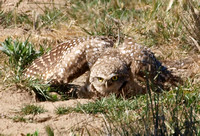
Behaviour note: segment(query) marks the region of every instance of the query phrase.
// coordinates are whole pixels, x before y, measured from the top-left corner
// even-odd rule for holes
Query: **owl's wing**
[[[162,65],[160,61],[157,60],[153,53],[149,49],[138,44],[133,41],[134,40],[130,38],[126,38],[124,41],[124,43],[119,48],[120,52],[127,63],[129,66],[130,64],[131,71],[133,78],[134,78],[138,79],[136,80],[145,81],[147,76],[149,78],[153,81],[155,81],[155,83],[161,85],[166,82],[168,81],[173,83],[174,81],[175,76],[173,76],[171,72],[164,66]]]
[[[113,43],[111,39],[104,37],[87,37],[85,38],[79,38],[71,40],[69,40],[57,46],[48,53],[44,55],[33,61],[31,65],[26,69],[25,74],[26,77],[41,78],[46,81],[52,81],[56,83],[63,83],[61,82],[67,83],[81,75],[86,71],[89,70],[89,66],[93,64],[99,56],[99,52],[102,52],[105,48],[114,46],[113,45]]]

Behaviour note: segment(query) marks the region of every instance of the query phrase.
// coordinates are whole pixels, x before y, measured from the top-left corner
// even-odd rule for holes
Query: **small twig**
[[[194,43],[197,48],[199,51],[200,53],[200,47],[197,41],[191,36],[189,36]]]
[[[116,43],[118,43],[115,45],[119,46],[120,44],[120,36],[121,38],[120,31],[120,27],[121,29],[120,25],[123,23],[118,20],[114,18],[107,14],[106,16],[110,18],[110,19],[114,21],[118,28],[118,34],[117,38],[118,36],[117,41]]]
[[[168,5],[166,11],[169,11],[171,8],[174,2],[174,0],[170,0]]]

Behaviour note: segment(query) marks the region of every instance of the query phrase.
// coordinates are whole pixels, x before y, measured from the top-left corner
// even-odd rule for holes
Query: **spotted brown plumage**
[[[154,80],[156,84],[161,86],[171,78],[174,78],[170,71],[165,67],[157,60],[152,52],[147,48],[136,43],[130,38],[125,38],[123,43],[117,47],[113,45],[115,45],[115,41],[113,38],[105,37],[87,37],[85,38],[79,38],[67,41],[59,45],[48,53],[35,60],[27,69],[25,73],[25,77],[40,77],[46,81],[51,81],[51,83],[68,83],[74,79],[82,75],[85,71],[90,71],[89,77],[87,83],[82,89],[83,93],[88,93],[95,92],[96,95],[105,96],[111,93],[128,93],[132,92],[132,95],[144,93],[147,91],[141,82],[145,83],[147,77]]]
[[[71,40],[69,40],[57,46],[48,53],[35,60],[26,70],[25,75],[26,77],[41,78],[46,81],[48,80],[59,83],[67,83],[77,77],[84,73],[85,71],[89,70],[89,68],[95,61],[98,57],[100,51],[104,50],[104,48],[111,47],[113,46],[113,41],[105,37],[86,37],[84,38],[78,38]]]

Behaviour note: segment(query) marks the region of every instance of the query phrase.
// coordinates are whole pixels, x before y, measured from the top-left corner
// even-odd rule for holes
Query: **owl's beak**
[[[108,88],[108,81],[105,82],[105,87]]]
[[[105,83],[105,87],[108,88],[109,88],[112,83],[110,81],[106,81]]]

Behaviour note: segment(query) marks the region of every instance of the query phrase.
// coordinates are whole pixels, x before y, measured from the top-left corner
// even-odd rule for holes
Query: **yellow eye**
[[[103,78],[99,77],[98,76],[98,81],[101,82],[103,82]]]
[[[118,80],[118,76],[113,76],[111,79],[114,81]]]

